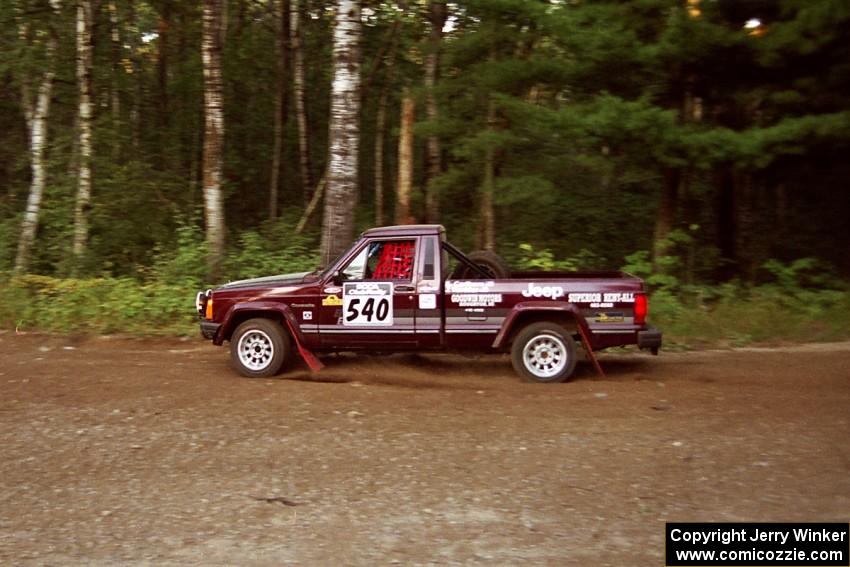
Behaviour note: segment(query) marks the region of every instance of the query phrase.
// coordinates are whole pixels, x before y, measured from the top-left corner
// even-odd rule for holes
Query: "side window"
[[[378,241],[370,244],[366,272],[366,279],[379,280],[396,280],[407,281],[411,280],[414,262],[415,240],[407,240]]]
[[[423,257],[424,259],[422,276],[424,280],[433,280],[435,277],[435,257],[434,250],[435,238],[427,237],[425,240],[425,252]]]
[[[415,254],[415,239],[402,240],[373,241],[361,250],[340,272],[343,281],[358,280],[384,280],[411,281]]]

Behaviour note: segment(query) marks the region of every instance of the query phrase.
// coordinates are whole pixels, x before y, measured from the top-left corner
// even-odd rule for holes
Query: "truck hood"
[[[219,287],[218,289],[225,290],[237,288],[243,288],[265,286],[277,286],[298,284],[303,282],[306,276],[313,272],[298,272],[300,273],[285,274],[233,281]]]

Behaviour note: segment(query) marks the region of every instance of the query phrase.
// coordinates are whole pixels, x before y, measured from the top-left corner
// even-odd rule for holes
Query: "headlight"
[[[207,303],[212,294],[212,290],[209,289],[204,292],[198,292],[196,296],[196,309],[199,315],[203,315]]]

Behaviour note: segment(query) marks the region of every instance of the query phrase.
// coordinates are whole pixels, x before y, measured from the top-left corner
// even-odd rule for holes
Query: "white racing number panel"
[[[393,284],[389,282],[354,282],[343,284],[343,326],[393,326]]]

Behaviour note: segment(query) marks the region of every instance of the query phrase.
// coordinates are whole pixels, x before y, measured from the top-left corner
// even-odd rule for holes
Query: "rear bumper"
[[[653,354],[657,354],[662,345],[662,332],[654,327],[648,327],[648,328],[637,333],[637,344],[640,349],[649,349]]]
[[[213,339],[221,326],[222,324],[211,321],[205,320],[201,320],[200,325],[201,333],[204,338],[209,340]]]

